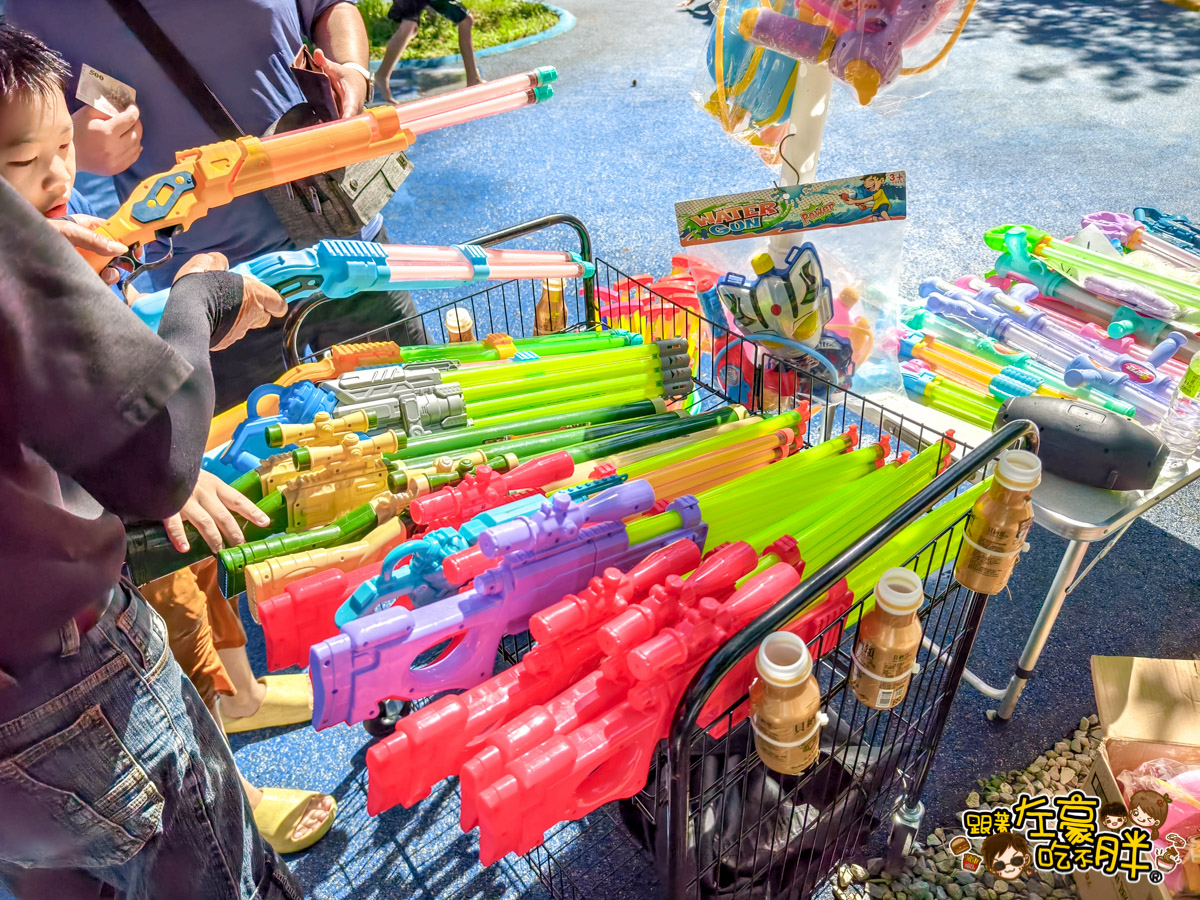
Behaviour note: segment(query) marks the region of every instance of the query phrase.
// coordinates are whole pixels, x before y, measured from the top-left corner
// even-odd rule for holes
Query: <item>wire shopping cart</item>
[[[777,776],[758,763],[742,697],[704,728],[696,726],[702,709],[722,679],[768,635],[796,617],[904,527],[981,477],[1000,451],[1019,441],[1036,448],[1036,431],[1030,422],[1012,422],[975,449],[957,443],[954,462],[899,510],[725,644],[699,671],[676,709],[669,739],[661,746],[645,789],[628,801],[604,807],[580,821],[561,823],[526,858],[553,897],[568,898],[665,895],[671,898],[808,898],[826,884],[842,862],[884,854],[896,865],[907,852],[922,822],[921,795],[988,598],[957,585],[951,575],[960,544],[952,539],[965,516],[943,531],[909,562],[926,583],[927,602],[921,614],[927,640],[906,699],[892,711],[869,711],[856,703],[847,688],[856,615],[869,596],[860,598],[812,642],[824,708],[829,716],[819,763],[799,777]],[[682,405],[685,410],[738,401],[755,412],[777,412],[806,399],[814,402],[804,441],[809,446],[856,425],[865,437],[889,440],[892,456],[917,452],[947,437],[904,415],[741,342],[728,343],[724,355],[712,352],[729,334],[682,298],[664,296],[603,260],[595,258],[596,276],[567,285],[565,320],[551,323],[556,331],[612,325],[598,298],[616,299],[623,328],[640,331],[645,339],[688,337],[696,389]],[[487,287],[454,301],[430,304],[425,296],[416,297],[430,342],[446,341],[445,314],[454,307],[470,312],[478,335],[499,331],[515,338],[535,334],[537,290],[532,283],[510,282]],[[488,247],[564,225],[575,232],[583,258],[592,259],[591,240],[582,221],[557,214],[488,235],[473,242]],[[306,314],[324,299],[318,296],[293,307],[285,326],[287,364],[300,362],[299,336]],[[527,634],[506,640],[497,666],[513,665],[532,644]],[[402,323],[391,323],[355,340],[389,340]]]

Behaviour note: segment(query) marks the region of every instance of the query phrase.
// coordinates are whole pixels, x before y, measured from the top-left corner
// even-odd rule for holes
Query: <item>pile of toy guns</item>
[[[614,463],[616,477],[629,480],[580,500],[569,487],[512,519],[504,506],[455,527],[462,514],[423,539],[393,552],[393,563],[410,551],[414,561],[397,569],[389,562],[334,615],[341,632],[311,647],[315,727],[372,717],[384,698],[412,699],[457,690],[399,720],[395,733],[368,749],[368,810],[375,815],[397,804],[414,806],[443,778],[459,776],[463,830],[479,827],[482,863],[536,848],[549,828],[641,791],[683,691],[696,672],[724,642],[897,509],[949,462],[954,444],[944,440],[911,457],[905,452],[892,459],[889,440],[860,448],[855,430],[803,450],[786,443],[807,414],[799,409],[768,419],[749,417],[717,429],[722,436],[769,434],[788,450],[763,467],[717,475],[704,463],[712,438],[688,436],[679,462],[657,454],[634,464]],[[953,558],[956,529],[983,485],[937,508],[857,568],[837,589],[800,612],[790,627],[823,655],[872,603],[868,593],[885,567],[903,564],[936,539],[937,558]],[[743,719],[752,663],[749,657],[719,686],[702,724],[731,712],[733,724]],[[515,666],[492,675],[500,640],[528,630],[537,643]],[[440,571],[419,558],[428,552],[441,559]]]
[[[1192,355],[1200,346],[1200,230],[1184,217],[1165,215],[1154,209],[1136,209],[1134,216],[1102,211],[1082,218],[1082,229],[1072,240],[1059,240],[1028,226],[1006,226],[989,231],[985,242],[1001,254],[987,279],[969,276],[950,284],[939,279],[927,279],[920,288],[923,304],[909,309],[896,339],[908,393],[925,404],[989,430],[1004,400],[1036,393],[1084,400],[1152,426],[1161,420]]]

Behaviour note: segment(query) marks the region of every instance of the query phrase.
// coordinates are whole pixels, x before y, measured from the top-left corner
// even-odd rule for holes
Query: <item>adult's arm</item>
[[[318,52],[314,54],[317,64],[328,73],[341,103],[342,116],[352,116],[363,112],[371,87],[369,79],[356,69],[343,64],[350,63],[365,70],[369,68],[369,42],[364,22],[356,6],[348,2],[337,2],[316,12],[313,18],[311,37]]]
[[[73,478],[107,508],[123,516],[166,518],[184,503],[197,474],[213,405],[212,381],[207,350],[233,322],[242,293],[240,278],[226,273],[209,273],[181,279],[164,315],[162,336],[153,334],[94,274],[71,245],[5,183],[0,180],[0,386],[6,401],[0,424],[59,471]]]

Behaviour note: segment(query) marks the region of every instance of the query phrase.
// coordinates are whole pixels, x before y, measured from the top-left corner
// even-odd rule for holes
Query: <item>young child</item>
[[[387,17],[398,24],[398,28],[389,40],[381,64],[374,77],[374,85],[377,96],[387,103],[395,103],[390,88],[390,77],[395,66],[417,31],[423,11],[428,7],[457,26],[459,46],[465,69],[468,87],[482,82],[475,59],[472,34],[474,17],[458,0],[394,0]]]
[[[51,220],[69,216],[77,223],[90,227],[100,223],[87,201],[73,190],[76,172],[72,121],[64,93],[70,71],[61,57],[34,36],[0,22],[0,175],[37,210]],[[217,590],[215,560],[209,560],[141,587],[146,600],[166,622],[171,651],[218,722],[222,722],[217,696],[235,694],[235,686],[218,651],[246,643],[236,612]],[[293,852],[311,845],[326,833],[335,815],[332,798],[304,791],[245,786],[261,834],[280,852]],[[204,471],[182,512],[216,550],[226,541],[239,544],[243,539],[230,511],[263,525],[267,519],[252,503]],[[296,721],[311,713],[311,696],[306,692],[297,702],[304,707]],[[111,267],[105,280],[112,284],[119,275]],[[249,674],[243,679],[260,688]]]

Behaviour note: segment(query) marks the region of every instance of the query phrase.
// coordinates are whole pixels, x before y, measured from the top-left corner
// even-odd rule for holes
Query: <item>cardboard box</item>
[[[1091,669],[1098,714],[1105,731],[1092,768],[1081,787],[1084,793],[1099,796],[1104,803],[1124,800],[1115,775],[1154,759],[1165,757],[1200,764],[1200,660],[1174,660],[1092,656]],[[1073,875],[1082,900],[1171,900],[1166,886],[1151,884],[1145,877],[1133,883],[1121,875],[1109,876],[1093,871],[1080,871]]]

